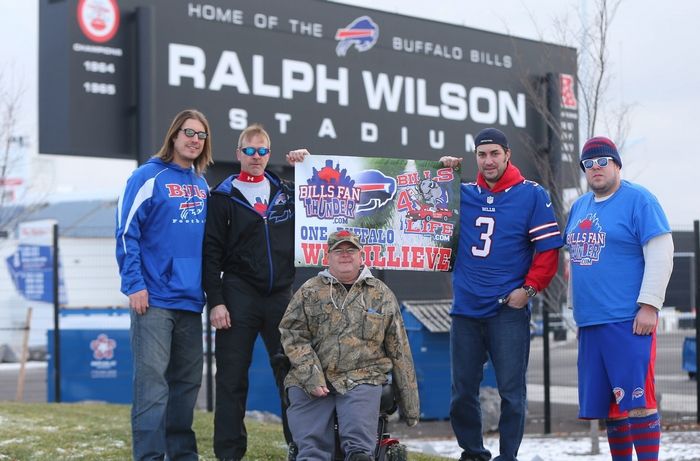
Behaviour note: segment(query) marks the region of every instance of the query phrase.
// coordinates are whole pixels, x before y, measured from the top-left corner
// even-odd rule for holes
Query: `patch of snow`
[[[585,436],[527,437],[523,439],[518,456],[519,461],[580,461],[584,456],[587,461],[607,461],[611,459],[606,437],[599,437],[600,455],[590,455],[591,445],[590,438]],[[674,432],[662,433],[661,445],[659,457],[659,461],[700,461],[700,432],[695,432]],[[410,439],[401,441],[411,451],[457,459],[459,459],[462,450],[454,439],[445,440]],[[499,438],[493,437],[486,437],[483,444],[495,457],[498,453]]]

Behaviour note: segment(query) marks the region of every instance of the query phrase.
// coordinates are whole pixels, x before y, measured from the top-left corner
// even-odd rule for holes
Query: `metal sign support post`
[[[59,273],[58,224],[53,224],[53,256],[52,260],[53,292],[54,318],[54,378],[55,402],[61,403],[60,373],[60,340],[59,317],[60,310],[59,285]]]

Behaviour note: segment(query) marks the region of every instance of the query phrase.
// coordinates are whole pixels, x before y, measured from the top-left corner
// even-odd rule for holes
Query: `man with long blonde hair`
[[[131,343],[134,367],[132,410],[131,414],[133,459],[137,460],[156,459],[198,460],[196,439],[192,428],[193,412],[201,382],[203,357],[201,315],[205,300],[201,284],[202,246],[207,209],[208,186],[203,176],[207,166],[212,163],[211,135],[207,120],[201,112],[189,108],[176,115],[167,132],[161,148],[154,157],[134,171],[119,199],[116,220],[116,254],[121,277],[121,291],[128,296],[131,309]]]

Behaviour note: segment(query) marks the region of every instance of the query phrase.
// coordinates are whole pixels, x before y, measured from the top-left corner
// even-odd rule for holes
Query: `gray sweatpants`
[[[373,454],[377,441],[377,429],[382,386],[363,384],[357,386],[345,394],[332,393],[325,397],[318,398],[310,396],[300,387],[289,387],[288,392],[290,404],[287,413],[288,421],[292,436],[299,449],[297,461],[332,461],[335,444],[333,427],[334,413],[337,413],[341,446],[347,460],[350,453],[357,452]]]

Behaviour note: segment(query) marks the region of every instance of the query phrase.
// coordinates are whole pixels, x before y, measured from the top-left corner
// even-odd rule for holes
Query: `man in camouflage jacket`
[[[309,280],[295,293],[280,324],[282,346],[292,365],[284,383],[290,402],[288,417],[293,438],[299,449],[298,459],[330,459],[334,447],[333,414],[338,416],[341,447],[351,460],[370,460],[376,444],[376,433],[382,384],[386,383],[391,371],[398,394],[398,404],[409,426],[417,424],[419,415],[419,399],[413,361],[397,300],[389,288],[373,276],[368,268],[362,266],[362,246],[356,234],[343,230],[330,235],[328,241],[328,268]]]

